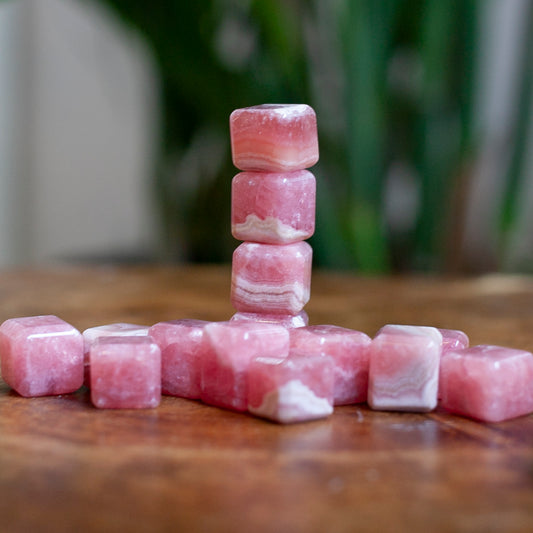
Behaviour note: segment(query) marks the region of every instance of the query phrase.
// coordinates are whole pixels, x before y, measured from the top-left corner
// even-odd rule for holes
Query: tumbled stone
[[[118,409],[129,409],[152,408],[159,406],[161,396],[161,353],[157,344],[148,336],[102,336],[95,340],[90,349],[91,371],[91,401],[97,408]]]
[[[442,407],[452,412],[485,422],[497,422],[533,413],[533,355],[528,351],[498,346],[480,345],[465,349],[449,352],[441,362],[440,394]]]
[[[236,239],[271,244],[286,244],[307,239],[313,235],[315,226],[316,181],[314,175],[305,170],[286,173],[241,172],[232,179],[232,199],[231,222],[232,234]]]
[[[161,368],[162,394],[193,399],[200,399],[201,357],[205,350],[206,339],[204,334],[205,326],[211,322],[202,320],[188,319],[160,322],[150,328],[149,333],[161,350],[162,370]]]
[[[237,311],[246,312],[272,314],[298,314],[309,300],[310,292],[312,261],[312,247],[304,241],[285,245],[275,245],[244,242],[236,248],[233,255],[231,289],[231,303]]]
[[[235,110],[230,114],[230,130],[232,154],[234,165],[241,170],[248,171],[260,171],[283,172],[308,168],[314,165],[319,159],[316,115],[312,108],[304,104],[264,104]]]
[[[290,354],[288,358],[282,359],[269,357],[258,357],[251,363],[248,376],[248,409],[251,414],[281,423],[292,423],[318,419],[329,416],[333,411],[333,392],[334,380],[333,361],[328,356],[314,355]]]
[[[230,319],[232,321],[247,321],[268,323],[281,325],[287,328],[299,328],[308,325],[309,321],[309,317],[305,311],[302,311],[295,315],[278,315],[259,313],[236,312]]]
[[[334,365],[334,405],[342,405],[364,402],[367,400],[370,346],[371,340],[369,336],[362,332],[334,325],[313,325],[289,331],[291,352],[313,355],[326,355],[331,357]]]
[[[371,408],[378,410],[429,411],[435,408],[437,401],[438,377],[442,343],[442,336],[438,329],[431,327],[399,325],[387,325],[380,329],[371,344],[370,353],[368,401]]]
[[[253,359],[259,356],[282,358],[288,356],[289,346],[289,333],[285,327],[273,324],[254,322],[214,322],[205,326],[205,333],[209,342],[206,347],[206,351],[202,354],[201,385],[201,398],[205,403],[237,411],[246,411],[248,402],[248,369]]]
[[[89,328],[83,331],[84,349],[84,384],[86,387],[90,387],[90,361],[89,357],[90,353],[90,348],[93,342],[98,338],[104,336],[143,336],[148,335],[149,326],[140,325],[128,323],[112,323]]]
[[[0,347],[2,374],[4,381],[21,396],[32,397],[72,393],[81,387],[83,382],[83,341],[81,333],[71,325],[54,315],[43,315],[8,319],[0,327]]]

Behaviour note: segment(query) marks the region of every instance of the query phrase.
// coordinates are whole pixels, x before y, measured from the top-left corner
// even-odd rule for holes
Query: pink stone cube
[[[467,335],[461,330],[445,329],[439,329],[443,339],[442,346],[442,356],[449,352],[467,348],[469,345],[469,339]]]
[[[230,116],[230,129],[232,153],[234,165],[241,170],[250,171],[284,172],[308,168],[314,165],[318,160],[319,154],[316,115],[312,108],[304,104],[264,104],[233,111]]]
[[[258,357],[251,363],[248,376],[248,410],[252,414],[281,423],[292,423],[318,419],[329,416],[333,411],[333,396],[334,378],[333,361],[328,356],[314,355],[301,355],[291,354],[288,358],[282,359],[267,357]]]
[[[72,393],[81,387],[83,382],[83,341],[81,333],[71,325],[52,315],[8,319],[0,327],[0,348],[2,375],[5,382],[21,396],[32,397]]]
[[[236,310],[242,312],[273,314],[289,314],[296,315],[301,311],[310,298],[310,292],[312,261],[312,247],[304,241],[285,245],[275,245],[244,242],[236,248],[233,255],[231,290],[231,302]]]
[[[209,344],[202,358],[201,398],[205,403],[237,411],[246,411],[248,402],[248,369],[253,359],[259,356],[282,358],[288,356],[289,344],[289,334],[287,329],[279,325],[250,322],[213,322],[204,328]]]
[[[448,353],[459,350],[464,349],[469,347],[469,338],[463,331],[448,329],[439,329],[440,332],[443,338],[441,356],[441,363],[442,365],[442,360]],[[440,402],[440,392],[442,388],[441,379],[442,379],[440,370],[439,373],[438,400]]]
[[[90,349],[91,371],[91,401],[97,408],[122,409],[154,408],[159,405],[161,397],[161,353],[157,344],[148,336],[102,336],[95,340]]]
[[[441,360],[441,377],[440,386],[441,406],[448,410],[475,419],[487,422],[497,422],[532,413],[533,409],[533,355],[528,351],[497,346],[481,345],[450,352]]]
[[[378,410],[390,410],[426,412],[434,409],[437,403],[438,374],[442,343],[442,335],[436,328],[420,326],[387,325],[381,328],[371,343],[370,353],[368,401],[371,408]]]
[[[334,369],[334,405],[341,405],[366,402],[367,398],[370,348],[371,340],[369,336],[362,332],[333,325],[314,325],[295,329],[290,331],[290,347],[291,353],[295,352],[312,355],[326,355],[332,358]]]
[[[304,169],[287,173],[241,172],[232,179],[232,205],[231,222],[232,234],[236,239],[271,244],[286,244],[307,239],[313,235],[315,226],[316,181],[314,175]]]
[[[278,315],[259,313],[253,313],[237,312],[229,319],[232,321],[248,321],[278,324],[288,328],[299,328],[308,325],[309,317],[305,311],[302,311],[295,315]]]
[[[97,338],[104,336],[143,336],[148,335],[149,326],[140,325],[128,323],[113,323],[89,328],[83,331],[84,349],[84,384],[86,387],[90,387],[90,359],[89,361],[90,347]]]
[[[205,326],[211,322],[201,320],[189,319],[164,321],[153,325],[149,331],[150,335],[161,349],[162,368],[161,372],[162,380],[162,394],[195,399],[200,399],[201,357],[205,352],[207,340],[204,334]]]

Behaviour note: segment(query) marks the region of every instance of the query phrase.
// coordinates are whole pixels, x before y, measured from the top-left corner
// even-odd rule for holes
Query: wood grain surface
[[[85,388],[70,396],[22,399],[0,380],[0,532],[119,532],[343,532],[366,531],[463,532],[533,532],[533,415],[497,424],[484,424],[438,411],[428,414],[373,412],[364,405],[340,407],[326,420],[283,426],[183,399],[164,397],[159,409],[106,411],[93,408]],[[308,311],[311,323],[329,323],[365,331],[371,336],[385,323],[407,323],[465,330],[473,344],[492,343],[533,350],[533,278],[497,276],[467,279],[401,278],[360,278],[334,272],[315,272]],[[35,271],[5,271],[0,274],[0,319],[37,314],[56,314],[80,329],[116,321],[146,324],[177,318],[228,319],[234,312],[229,302],[230,267],[97,267],[65,267]]]

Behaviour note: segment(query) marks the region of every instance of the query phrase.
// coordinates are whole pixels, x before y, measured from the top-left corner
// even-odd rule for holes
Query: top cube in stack
[[[234,252],[232,270],[231,301],[237,312],[233,319],[247,319],[282,322],[295,326],[306,325],[308,319],[303,309],[310,297],[312,250],[310,245],[304,241],[313,234],[315,226],[316,182],[312,173],[306,170],[318,161],[318,142],[316,116],[312,108],[302,104],[266,104],[235,110],[230,117],[230,128],[233,163],[242,171],[232,179],[232,234],[236,239],[244,241]]]

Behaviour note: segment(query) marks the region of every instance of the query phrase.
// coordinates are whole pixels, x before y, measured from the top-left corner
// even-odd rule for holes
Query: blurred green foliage
[[[231,162],[228,120],[232,109],[268,102],[307,102],[317,111],[321,161],[313,168],[318,184],[316,233],[312,239],[315,265],[359,270],[368,273],[413,270],[443,271],[454,268],[461,227],[461,205],[476,144],[473,126],[473,104],[479,32],[477,28],[482,0],[209,0],[185,2],[181,0],[101,0],[142,33],[152,47],[162,80],[163,140],[156,179],[168,258],[189,261],[229,261],[237,243],[230,235],[230,183],[236,171]],[[509,225],[517,186],[510,178],[503,218]],[[516,177],[524,154],[516,153]]]

